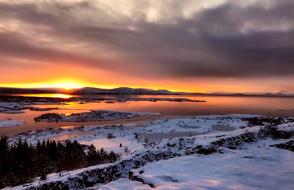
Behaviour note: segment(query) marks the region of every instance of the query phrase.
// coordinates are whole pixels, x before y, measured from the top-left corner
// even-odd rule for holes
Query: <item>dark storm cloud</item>
[[[0,3],[0,19],[13,22],[17,20],[32,28],[36,33],[43,33],[52,38],[56,38],[59,43],[69,43],[65,39],[87,44],[95,54],[87,55],[71,52],[71,49],[62,49],[51,47],[44,47],[40,44],[27,42],[34,39],[34,35],[30,39],[17,33],[5,32],[0,32],[0,56],[16,57],[35,60],[51,61],[53,65],[69,60],[73,63],[87,65],[108,70],[114,70],[131,75],[142,75],[162,77],[230,77],[238,78],[253,77],[285,76],[294,74],[294,11],[294,2],[289,0],[281,1],[275,0],[271,6],[260,3],[251,4],[247,6],[241,6],[241,1],[222,4],[213,8],[200,10],[188,18],[176,15],[170,19],[174,22],[160,21],[148,22],[143,12],[135,12],[137,19],[118,14],[113,15],[90,1],[85,1],[81,3],[49,3],[30,4],[26,3],[18,4]],[[112,61],[99,56],[108,52],[115,55]],[[187,1],[175,1],[172,7],[179,11],[180,4]],[[46,29],[39,29],[37,25],[46,26]]]
[[[0,50],[0,57],[17,58],[21,58],[27,60],[35,61],[39,62],[38,64],[42,63],[42,62],[46,63],[50,62],[51,64],[55,64],[56,67],[58,64],[63,63],[79,64],[83,63],[101,66],[105,65],[110,66],[112,65],[111,61],[107,60],[80,55],[69,52],[62,50],[37,46],[29,42],[21,36],[15,33],[0,33],[0,43],[1,41]],[[35,62],[30,66],[34,67]],[[15,63],[19,65],[18,61]],[[10,64],[14,64],[11,61]]]

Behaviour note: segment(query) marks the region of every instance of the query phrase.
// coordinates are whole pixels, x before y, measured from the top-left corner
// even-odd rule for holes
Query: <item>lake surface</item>
[[[50,123],[44,122],[38,123],[34,122],[34,118],[45,113],[59,113],[68,114],[88,111],[96,109],[121,111],[144,112],[160,113],[161,116],[179,116],[227,114],[256,114],[280,116],[294,116],[294,98],[276,97],[256,97],[222,96],[153,96],[152,97],[163,98],[177,98],[181,97],[196,100],[204,100],[208,102],[180,102],[160,101],[156,102],[144,101],[117,102],[113,103],[99,102],[81,104],[77,102],[71,102],[65,105],[41,105],[35,106],[44,108],[53,107],[59,107],[59,110],[43,111],[35,111],[25,110],[25,113],[17,114],[8,114],[0,113],[0,119],[7,119],[7,118],[26,121],[24,125],[18,127],[4,128],[0,128],[0,134],[10,135],[31,130],[43,129],[51,127],[69,127],[93,125],[99,124],[101,122],[73,123]],[[152,96],[140,96],[141,97],[150,97]],[[153,118],[145,118],[149,120]]]

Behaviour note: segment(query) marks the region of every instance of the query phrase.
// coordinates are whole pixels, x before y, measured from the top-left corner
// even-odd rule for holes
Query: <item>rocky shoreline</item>
[[[143,113],[119,112],[115,111],[101,110],[90,110],[90,112],[74,113],[69,115],[53,113],[49,113],[43,114],[33,119],[37,122],[83,122],[102,121],[107,120],[124,119],[128,119],[141,116],[141,115],[145,115]]]

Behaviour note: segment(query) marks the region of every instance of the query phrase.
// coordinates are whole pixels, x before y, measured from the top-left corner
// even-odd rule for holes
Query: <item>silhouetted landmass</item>
[[[71,170],[99,164],[114,162],[120,157],[113,152],[107,153],[102,149],[96,152],[96,148],[93,145],[87,146],[82,145],[75,141],[74,142],[68,141],[64,143],[53,141],[46,141],[38,142],[35,147],[20,139],[16,145],[9,146],[7,137],[1,137],[0,142],[0,188],[8,186],[13,186],[29,182],[36,177],[41,177],[41,179],[46,179],[46,175],[55,172],[60,172],[66,170]]]
[[[33,119],[37,122],[79,122],[98,121],[112,120],[121,119],[128,119],[136,117],[138,117],[145,114],[126,112],[112,111],[104,110],[90,110],[89,112],[73,113],[69,115],[54,113],[46,113],[39,116]]]
[[[6,88],[2,87],[1,89],[0,87],[0,94],[49,94],[60,93],[61,91],[61,89],[49,88]]]
[[[76,90],[75,92],[72,93],[79,95],[84,95],[99,94],[103,94],[122,95],[164,95],[181,94],[178,92],[173,92],[166,90],[157,90],[141,88],[133,88],[123,87],[111,89],[104,89],[98,88],[87,87]]]
[[[0,94],[52,94],[63,93],[67,94],[84,95],[102,94],[115,95],[163,95],[180,94],[177,92],[173,92],[166,90],[157,90],[141,88],[133,88],[123,87],[111,89],[106,89],[90,87],[83,87],[85,88],[67,90],[56,88],[6,88],[0,87]]]
[[[107,89],[91,87],[86,87],[78,89],[64,90],[65,89],[55,88],[12,88],[0,87],[0,95],[10,95],[33,94],[58,94],[58,93],[74,95],[131,95],[185,95],[208,96],[242,96],[265,97],[294,97],[294,93],[286,92],[288,91],[283,91],[275,93],[268,92],[262,93],[233,93],[235,92],[229,93],[224,93],[220,92],[212,93],[201,93],[173,92],[168,90],[162,89],[158,90],[142,88],[136,88],[122,87],[111,89]]]

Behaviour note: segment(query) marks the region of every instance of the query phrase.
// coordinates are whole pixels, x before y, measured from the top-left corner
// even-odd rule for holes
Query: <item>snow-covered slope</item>
[[[184,189],[188,190],[197,189],[213,189],[217,190],[228,189],[247,189],[256,190],[260,189],[269,190],[275,190],[279,189],[288,190],[294,189],[294,153],[286,150],[282,150],[277,148],[269,147],[268,144],[275,143],[271,140],[266,141],[261,141],[256,144],[246,146],[239,150],[234,150],[226,149],[223,154],[215,154],[204,156],[200,156],[196,155],[180,157],[148,164],[141,168],[134,170],[135,176],[143,181],[147,184],[149,184],[157,189]],[[113,189],[121,189],[121,188],[108,184]],[[142,183],[134,187],[133,190],[142,185]],[[133,182],[128,183],[133,185]]]

